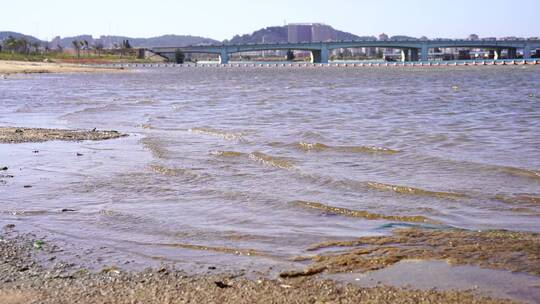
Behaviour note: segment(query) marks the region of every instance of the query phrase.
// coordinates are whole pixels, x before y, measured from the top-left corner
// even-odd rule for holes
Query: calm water
[[[390,233],[390,228],[402,225],[431,225],[478,229],[507,229],[540,232],[540,68],[530,67],[367,68],[169,68],[110,74],[14,76],[0,82],[0,125],[118,130],[131,136],[122,139],[100,142],[63,143],[59,142],[0,145],[0,165],[9,167],[13,178],[0,185],[0,223],[16,223],[21,230],[39,232],[55,240],[69,242],[82,260],[116,263],[132,259],[144,264],[165,261],[204,268],[217,262],[232,268],[290,265],[289,258],[306,253],[307,246],[322,241]],[[394,218],[370,219],[328,211],[332,207],[369,212],[371,217],[398,216]],[[402,222],[400,216],[424,216],[428,222]],[[60,212],[67,207],[77,212]]]

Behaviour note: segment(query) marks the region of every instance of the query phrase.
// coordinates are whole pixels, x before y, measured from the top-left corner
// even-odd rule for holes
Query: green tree
[[[11,51],[9,52],[14,53],[17,49],[17,39],[11,36],[10,36],[4,41],[4,45],[6,49],[6,50]]]
[[[84,50],[86,50],[87,56],[89,56],[89,53],[90,49],[89,44],[87,40],[83,40],[82,42],[81,40],[81,44]]]
[[[184,52],[179,49],[178,48],[175,52],[175,62],[178,64],[183,64],[185,59],[185,55]]]
[[[99,41],[98,41],[93,44],[93,47],[96,52],[98,56],[101,56],[101,53],[104,48],[104,46],[103,42]]]
[[[130,40],[123,40],[120,46],[121,56],[125,55],[129,49],[133,48],[132,47],[129,41]]]
[[[74,40],[73,39],[72,44],[76,52],[78,60],[80,57],[80,53],[82,42],[78,40]]]
[[[38,53],[39,51],[40,46],[41,46],[40,42],[36,42],[38,41],[34,42],[30,44],[33,49],[34,53]]]

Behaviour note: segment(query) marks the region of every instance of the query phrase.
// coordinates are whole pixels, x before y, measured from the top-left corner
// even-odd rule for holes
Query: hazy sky
[[[286,22],[321,22],[358,35],[377,35],[384,32],[390,35],[403,34],[413,36],[443,37],[450,38],[464,37],[473,32],[485,37],[492,36],[540,36],[540,30],[538,5],[540,0],[522,0],[514,2],[507,0],[450,0],[446,1],[424,0],[270,0],[263,1],[253,0],[154,0],[106,0],[32,0],[16,1],[0,0],[0,31],[7,30],[21,32],[49,40],[56,35],[67,36],[82,34],[103,35],[122,35],[134,37],[147,37],[168,34],[189,34],[222,40],[231,38],[235,34],[250,33],[260,28],[275,25],[282,25]]]

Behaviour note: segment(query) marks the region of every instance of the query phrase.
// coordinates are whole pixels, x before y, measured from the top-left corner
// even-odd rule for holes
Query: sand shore
[[[98,140],[105,140],[127,136],[116,131],[90,130],[76,130],[54,129],[11,127],[4,127],[0,126],[0,143],[12,143],[35,142],[54,141],[52,140],[69,141]]]
[[[0,75],[20,74],[41,73],[85,73],[108,72],[112,72],[122,70],[120,69],[95,67],[74,65],[74,64],[47,63],[41,62],[6,61],[5,61],[0,60]]]
[[[189,276],[181,271],[166,267],[136,272],[129,272],[115,267],[104,267],[101,272],[90,272],[82,266],[55,260],[54,254],[63,250],[56,245],[41,241],[29,234],[17,234],[15,225],[5,225],[0,234],[0,303],[9,304],[36,303],[271,303],[478,303],[514,303],[507,300],[501,300],[480,296],[468,291],[452,291],[418,290],[384,286],[370,287],[342,284],[318,278],[289,278],[285,279],[249,278],[236,274],[222,274],[199,276]],[[43,265],[43,260],[54,261],[53,265],[47,266]]]

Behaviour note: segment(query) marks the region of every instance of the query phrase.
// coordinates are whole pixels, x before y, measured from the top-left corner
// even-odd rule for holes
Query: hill
[[[61,46],[63,48],[73,48],[72,41],[77,40],[84,41],[84,40],[88,41],[89,45],[93,45],[99,42],[103,43],[105,48],[112,48],[116,45],[120,45],[125,40],[129,40],[132,47],[137,48],[159,47],[176,46],[182,46],[202,44],[211,44],[220,43],[219,41],[208,38],[186,35],[166,35],[148,38],[136,38],[121,36],[102,36],[98,38],[95,38],[90,35],[81,35],[69,37],[56,37],[49,42],[39,40],[38,38],[20,33],[9,31],[0,31],[0,43],[4,40],[11,36],[18,39],[23,38],[30,42],[40,42],[44,47],[46,43],[51,48],[57,48],[57,46]]]
[[[79,35],[81,36],[65,37],[63,38],[57,37],[50,42],[50,43],[53,48],[59,45],[64,48],[72,48],[72,41],[77,40],[84,40],[88,41],[90,45],[100,42],[104,45],[105,48],[112,48],[116,45],[120,45],[125,40],[129,40],[131,46],[135,48],[163,47],[172,46],[182,46],[202,44],[207,44],[220,43],[216,40],[202,37],[185,35],[166,35],[148,38],[136,38],[121,36],[101,36],[98,38],[94,38],[89,35]]]
[[[31,36],[15,32],[9,31],[0,31],[0,42],[5,40],[9,37],[11,36],[17,39],[25,38],[27,41],[32,42],[41,42],[38,38]]]
[[[274,27],[269,27],[258,30],[250,34],[238,35],[234,36],[232,39],[224,41],[227,43],[241,44],[248,43],[260,43],[264,41],[268,43],[287,42],[288,40],[288,30],[287,26],[272,26]],[[336,40],[351,40],[367,38],[372,39],[377,39],[374,37],[362,37],[346,32],[338,30],[331,28],[332,36],[336,38]]]

